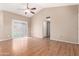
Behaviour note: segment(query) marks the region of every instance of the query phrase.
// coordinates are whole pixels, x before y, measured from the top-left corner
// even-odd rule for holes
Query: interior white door
[[[47,22],[45,20],[43,23],[43,37],[44,37],[48,36],[46,35],[47,31],[46,27],[47,29]]]
[[[27,22],[17,20],[13,20],[12,27],[12,38],[16,38],[25,37],[27,36],[28,29],[28,25]]]

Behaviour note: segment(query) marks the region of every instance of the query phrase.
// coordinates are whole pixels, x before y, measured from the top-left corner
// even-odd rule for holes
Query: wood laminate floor
[[[20,39],[16,39],[4,41],[0,42],[0,55],[3,56],[78,56],[79,54],[79,45],[75,44],[66,43],[62,42],[55,41],[47,39],[32,38],[18,38]]]

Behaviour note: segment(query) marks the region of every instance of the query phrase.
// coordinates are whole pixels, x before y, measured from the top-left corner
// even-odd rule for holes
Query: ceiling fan
[[[20,9],[25,11],[25,16],[28,12],[29,13],[35,14],[34,10],[36,10],[35,6],[34,8],[29,8],[28,4],[29,6],[29,3],[27,3],[27,7],[24,9]]]

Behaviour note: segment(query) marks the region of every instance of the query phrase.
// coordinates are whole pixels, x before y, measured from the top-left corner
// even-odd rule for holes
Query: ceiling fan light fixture
[[[30,14],[35,14],[34,10],[36,10],[36,8],[29,8],[28,4],[27,2],[27,7],[24,9],[20,9],[23,10],[24,10],[25,15]]]
[[[30,10],[25,10],[25,12],[30,13]]]

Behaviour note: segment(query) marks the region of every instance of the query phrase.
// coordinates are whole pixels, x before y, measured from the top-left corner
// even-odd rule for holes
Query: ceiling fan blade
[[[31,8],[31,10],[36,10],[36,8]]]
[[[35,14],[35,12],[29,11],[33,14]]]

